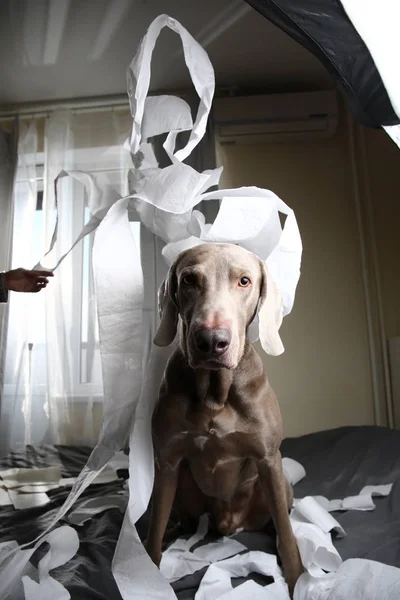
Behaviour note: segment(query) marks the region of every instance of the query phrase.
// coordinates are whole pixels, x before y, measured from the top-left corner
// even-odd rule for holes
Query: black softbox
[[[345,12],[339,0],[245,0],[251,6],[304,47],[314,54],[324,65],[335,80],[351,111],[358,122],[370,127],[386,126],[399,124],[400,120],[393,108],[379,73],[368,49]]]

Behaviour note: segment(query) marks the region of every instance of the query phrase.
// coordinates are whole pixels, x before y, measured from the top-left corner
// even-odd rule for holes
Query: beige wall
[[[395,426],[400,430],[400,271],[399,267],[400,251],[400,238],[399,234],[400,216],[400,156],[398,148],[383,131],[372,130],[365,133],[365,138],[367,185],[371,199],[371,210],[376,242],[378,270],[382,302],[382,307],[385,335],[385,341],[389,340],[389,363],[394,420]]]
[[[285,318],[281,332],[286,351],[280,358],[265,357],[265,363],[272,385],[277,392],[283,416],[285,436],[291,436],[344,425],[373,424],[374,416],[364,294],[361,273],[360,249],[356,218],[346,119],[343,113],[339,130],[333,139],[321,141],[243,146],[218,147],[218,163],[224,165],[223,186],[232,187],[255,185],[273,190],[295,210],[304,244],[302,271],[293,312]],[[388,309],[390,325],[393,329],[400,324]],[[385,230],[383,206],[380,212],[379,228]],[[392,225],[391,238],[395,245],[395,226]],[[394,153],[383,143],[388,156]],[[391,251],[383,244],[385,255]],[[383,170],[386,158],[381,157]],[[389,288],[392,276],[388,273]],[[380,182],[373,185],[380,190]],[[373,146],[373,137],[367,139]]]
[[[385,328],[387,338],[400,336],[400,151],[383,130],[364,130],[367,161],[368,182],[371,196],[373,221],[375,230]]]

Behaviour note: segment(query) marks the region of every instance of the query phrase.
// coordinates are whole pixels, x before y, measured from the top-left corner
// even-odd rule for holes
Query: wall
[[[387,338],[400,336],[400,237],[399,233],[400,221],[400,159],[399,150],[394,143],[383,130],[364,130],[366,154],[367,175],[372,204],[372,215],[375,230],[385,328]]]
[[[385,334],[385,342],[389,341],[389,362],[391,390],[393,403],[394,424],[400,430],[400,281],[399,272],[400,244],[399,228],[400,218],[400,178],[399,161],[400,157],[398,148],[382,130],[367,130],[364,134],[366,185],[371,201],[371,217],[376,235],[376,245],[379,279],[382,301],[382,312]]]
[[[304,244],[302,271],[293,313],[285,318],[281,332],[286,351],[280,358],[264,357],[269,378],[278,396],[283,416],[285,436],[291,436],[346,425],[374,424],[374,416],[364,294],[361,272],[360,250],[353,191],[353,183],[345,113],[343,108],[339,128],[334,138],[322,141],[218,147],[218,164],[224,164],[223,186],[232,187],[255,185],[271,189],[295,210]]]

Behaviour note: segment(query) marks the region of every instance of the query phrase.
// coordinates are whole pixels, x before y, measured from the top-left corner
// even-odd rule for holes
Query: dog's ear
[[[177,287],[176,274],[176,269],[177,261],[171,266],[167,276],[161,285],[158,292],[158,305],[160,317],[160,324],[153,340],[154,344],[162,347],[170,345],[175,338],[177,330],[178,318],[178,308],[176,298]]]
[[[265,262],[260,260],[261,273],[262,275],[260,293],[259,326],[259,337],[263,349],[268,355],[277,356],[284,352],[284,348],[279,333],[279,329],[281,325],[283,317],[283,304],[281,295],[267,268]]]

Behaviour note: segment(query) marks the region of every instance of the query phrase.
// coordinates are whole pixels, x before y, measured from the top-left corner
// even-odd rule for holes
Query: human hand
[[[46,287],[48,283],[48,277],[53,277],[54,273],[43,270],[29,270],[22,268],[7,271],[4,275],[4,283],[7,290],[19,292],[31,292],[35,293]]]

